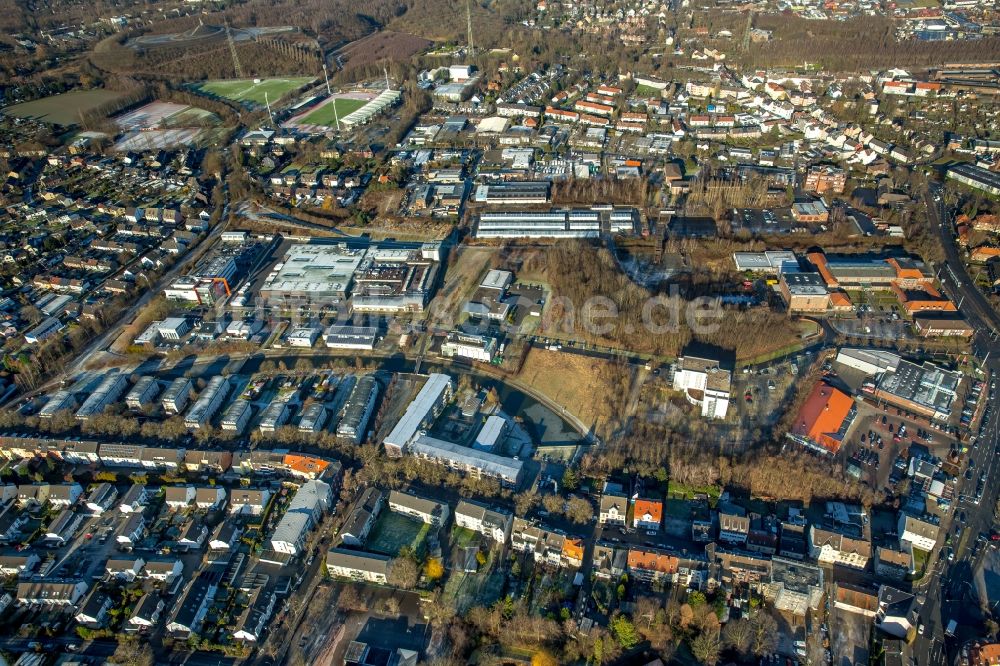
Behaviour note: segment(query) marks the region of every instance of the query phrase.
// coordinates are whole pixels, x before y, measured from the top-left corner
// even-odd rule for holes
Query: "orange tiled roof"
[[[818,382],[799,412],[792,430],[794,434],[805,437],[835,453],[840,449],[841,442],[832,436],[839,431],[853,405],[853,399],[846,394],[822,382]]]
[[[294,454],[286,454],[283,459],[283,464],[291,470],[306,474],[321,475],[329,465],[328,462],[319,458]]]
[[[886,261],[895,269],[897,279],[907,279],[920,280],[924,278],[922,272],[916,268],[908,268],[902,267],[896,258],[891,258]]]
[[[582,539],[576,539],[566,538],[563,543],[562,553],[565,558],[582,561],[584,553],[584,547]]]
[[[973,250],[971,254],[971,259],[974,261],[984,261],[989,258],[997,256],[1000,256],[1000,247],[980,247]]]
[[[634,569],[640,569],[650,571],[655,571],[664,574],[673,574],[677,572],[679,565],[679,559],[675,557],[661,553],[630,549],[628,553],[627,563],[629,568]]]
[[[846,293],[839,291],[832,291],[830,294],[830,298],[831,306],[836,309],[843,308],[851,308],[853,307],[849,297]]]
[[[807,257],[812,264],[814,265],[828,287],[836,287],[839,283],[830,272],[827,263],[826,259],[824,254],[819,252],[808,253]]]
[[[634,503],[634,515],[637,517],[646,515],[648,513],[651,517],[652,521],[656,522],[660,522],[662,518],[662,513],[663,503],[657,500],[652,500],[636,499]]]

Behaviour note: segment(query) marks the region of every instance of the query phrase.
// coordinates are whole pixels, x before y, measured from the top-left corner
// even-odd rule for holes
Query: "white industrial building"
[[[271,548],[278,553],[295,556],[301,551],[306,535],[315,525],[322,515],[330,510],[333,501],[332,490],[328,484],[317,480],[310,480],[301,486],[289,503],[284,515],[275,528],[270,540]]]
[[[900,356],[891,352],[874,349],[843,348],[838,353],[835,360],[844,366],[858,370],[867,375],[875,375],[888,371],[895,372],[901,360]]]
[[[451,378],[447,375],[435,373],[428,376],[427,381],[407,408],[393,429],[383,442],[387,452],[391,455],[401,456],[409,443],[417,436],[419,431],[428,425],[435,419],[451,396],[453,388]]]
[[[537,211],[494,211],[481,213],[475,232],[476,237],[481,238],[595,238],[600,235],[601,227],[600,213],[590,210],[581,209],[577,210]]]
[[[324,335],[325,345],[329,348],[367,350],[373,349],[377,341],[378,327],[343,325],[332,325],[326,329]]]
[[[125,401],[127,406],[132,409],[138,410],[152,403],[160,392],[160,384],[154,376],[142,376],[136,383],[126,396]]]
[[[306,305],[322,307],[338,304],[347,298],[356,272],[365,255],[365,250],[353,250],[342,244],[332,245],[295,244],[290,247],[283,258],[266,278],[260,290],[261,298],[272,304],[287,307],[298,305]]]
[[[263,322],[258,319],[253,319],[248,321],[234,321],[229,323],[223,335],[229,339],[246,341],[251,339],[255,335],[263,329]]]
[[[449,333],[446,340],[441,346],[441,354],[446,357],[462,357],[486,363],[492,362],[497,349],[497,343],[495,338],[484,336],[467,334],[454,331]]]
[[[321,326],[307,326],[293,329],[286,337],[287,342],[291,347],[309,348],[313,347],[322,332]]]
[[[478,186],[474,195],[476,202],[491,205],[542,205],[549,202],[551,182],[547,181],[511,181],[497,183],[483,184]]]
[[[114,374],[104,378],[97,387],[91,392],[75,414],[76,420],[85,421],[102,413],[105,408],[119,400],[129,384],[124,374]]]
[[[171,317],[164,320],[157,325],[157,331],[162,339],[175,341],[180,340],[185,334],[191,330],[191,324],[186,318],[180,317]]]
[[[737,271],[773,274],[778,274],[788,272],[795,272],[799,271],[798,259],[792,251],[766,251],[764,252],[734,252],[733,257]]]
[[[632,234],[636,232],[637,226],[639,219],[638,211],[633,208],[616,208],[609,213],[609,230],[611,233],[628,234]]]
[[[487,273],[479,285],[481,289],[488,289],[498,291],[500,295],[504,295],[513,282],[513,275],[511,271],[500,270],[496,269],[490,269]]]
[[[197,429],[206,426],[229,394],[230,387],[229,378],[221,376],[216,376],[211,379],[205,389],[188,412],[185,418],[185,425],[189,428]]]

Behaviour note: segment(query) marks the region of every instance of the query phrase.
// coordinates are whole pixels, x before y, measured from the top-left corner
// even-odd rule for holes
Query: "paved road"
[[[1000,352],[1000,315],[994,309],[986,297],[975,284],[973,278],[969,275],[954,236],[952,218],[943,201],[933,198],[939,196],[940,188],[932,185],[930,190],[924,196],[924,202],[932,230],[938,233],[945,255],[945,260],[940,271],[940,279],[945,290],[954,301],[959,304],[962,312],[976,331],[973,341],[973,349],[980,358],[988,358],[990,362],[995,362],[995,358]]]
[[[108,658],[117,650],[117,641],[104,639],[90,641],[85,641],[75,636],[68,636],[43,639],[32,639],[12,638],[0,639],[0,649],[10,653],[19,654],[31,652],[29,645],[35,642],[39,643],[43,652],[51,655],[67,651],[70,646],[77,646],[77,654],[92,657]]]
[[[978,635],[975,630],[983,620],[975,590],[975,576],[983,556],[994,543],[980,539],[979,534],[989,534],[994,524],[993,512],[1000,486],[1000,463],[994,462],[1000,442],[1000,410],[995,410],[983,425],[977,441],[970,449],[969,458],[980,463],[971,480],[961,479],[953,523],[948,527],[952,536],[953,562],[942,556],[935,562],[932,574],[926,577],[919,589],[926,592],[926,600],[920,616],[926,630],[912,645],[917,664],[951,663],[962,642]],[[941,187],[933,184],[923,198],[931,227],[939,236],[946,257],[938,273],[945,291],[951,299],[960,304],[962,312],[974,329],[972,348],[992,382],[1000,373],[1000,341],[1000,317],[969,275],[953,234],[951,214],[940,197]],[[955,639],[945,637],[944,630],[951,619],[957,620],[960,626]],[[975,503],[974,496],[980,474],[985,478],[985,489],[981,501]]]
[[[80,372],[93,356],[106,348],[149,302],[162,291],[163,286],[167,284],[188,268],[190,263],[198,253],[192,249],[182,260],[178,262],[153,285],[148,284],[145,293],[137,299],[135,303],[123,312],[118,321],[91,342],[62,373],[61,377],[71,376]],[[196,248],[208,247],[221,233],[226,226],[224,222],[220,222]]]
[[[994,524],[993,512],[1000,488],[1000,464],[995,453],[1000,445],[1000,410],[995,410],[983,427],[976,443],[970,450],[969,457],[978,461],[980,466],[971,480],[963,480],[962,497],[957,503],[954,524],[951,528],[954,562],[941,561],[937,568],[938,574],[927,586],[928,601],[925,615],[935,622],[934,631],[923,638],[926,642],[944,643],[943,631],[950,619],[958,620],[960,627],[955,640],[947,642],[951,655],[963,641],[978,636],[977,627],[981,626],[982,616],[975,590],[975,577],[983,558],[996,542],[980,539],[981,534],[989,535]],[[974,496],[979,475],[985,475],[985,488],[982,499],[976,504]],[[966,520],[960,520],[963,513]]]

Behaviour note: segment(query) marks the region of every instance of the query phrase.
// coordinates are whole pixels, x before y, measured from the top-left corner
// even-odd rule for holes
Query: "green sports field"
[[[332,127],[336,126],[334,111],[334,105],[336,105],[336,114],[341,119],[364,106],[371,100],[356,99],[340,97],[335,99],[331,102],[321,106],[302,118],[299,122],[306,124]]]
[[[265,105],[265,93],[272,104],[289,92],[298,88],[312,81],[315,77],[292,77],[286,78],[262,79],[260,83],[256,83],[251,79],[208,81],[199,85],[198,89],[207,94],[241,102],[247,102],[260,105]]]

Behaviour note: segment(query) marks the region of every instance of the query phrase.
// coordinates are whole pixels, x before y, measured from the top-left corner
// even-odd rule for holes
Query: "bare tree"
[[[411,557],[397,557],[391,561],[387,575],[387,582],[391,585],[405,589],[412,589],[416,586],[419,576],[419,570],[416,562]]]
[[[753,636],[753,628],[748,620],[741,618],[728,622],[725,626],[723,633],[723,639],[726,646],[735,651],[741,655],[745,655],[749,650]]]
[[[709,629],[700,633],[692,640],[691,645],[692,654],[702,663],[708,666],[713,666],[718,662],[722,646],[721,638],[718,629]]]
[[[751,616],[750,621],[752,632],[752,649],[754,654],[758,656],[772,652],[777,644],[777,623],[771,615],[764,611],[759,610]]]

